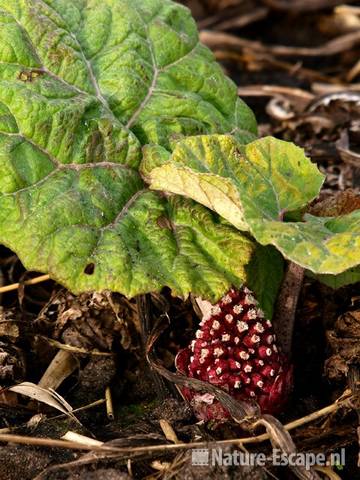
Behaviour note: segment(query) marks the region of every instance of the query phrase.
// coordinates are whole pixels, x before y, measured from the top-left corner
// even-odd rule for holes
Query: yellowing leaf
[[[316,197],[323,182],[323,176],[305,156],[302,150],[294,144],[268,137],[254,141],[246,145],[241,145],[231,135],[209,135],[186,138],[177,143],[171,156],[166,157],[157,146],[145,148],[142,170],[152,189],[168,191],[190,197],[215,211],[241,230],[249,230],[254,222],[261,220],[281,220],[286,212],[300,208]]]
[[[167,157],[159,151],[159,147],[150,147],[146,149],[142,167],[144,175],[154,189],[168,191],[190,197],[217,212],[240,230],[248,230],[261,245],[274,245],[285,257],[315,273],[322,274],[338,274],[360,264],[360,210],[335,218],[306,215],[303,222],[284,222],[284,213],[300,209],[316,197],[323,181],[323,177],[317,169],[305,156],[302,150],[292,144],[269,137],[257,140],[245,145],[240,145],[232,137],[224,135],[210,135],[183,139],[176,144],[172,155]]]
[[[337,275],[355,266],[360,264],[360,210],[338,218],[314,217],[306,214],[304,222],[259,222],[253,226],[253,234],[262,244],[271,244],[277,247],[285,257],[315,273]]]

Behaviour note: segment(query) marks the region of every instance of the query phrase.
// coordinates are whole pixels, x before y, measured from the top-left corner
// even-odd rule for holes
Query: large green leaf
[[[148,190],[137,172],[143,144],[150,142],[169,148],[171,135],[231,132],[243,142],[255,136],[256,126],[253,114],[237,97],[236,87],[223,73],[208,49],[199,43],[196,25],[187,9],[168,0],[0,0],[0,242],[16,251],[27,268],[46,272],[75,292],[93,289],[112,289],[130,296],[168,286],[179,294],[195,293],[217,297],[232,284],[241,284],[246,278],[244,267],[250,258],[254,244],[230,226],[220,225],[217,216],[191,201],[175,198],[169,201],[162,195]]]
[[[272,244],[278,248],[285,257],[316,273],[338,274],[360,263],[360,210],[337,218],[322,218],[306,215],[304,222],[283,222],[284,214],[303,207],[317,195],[324,178],[317,169],[304,155],[302,150],[289,143],[269,137],[254,141],[246,145],[241,145],[229,135],[213,135],[187,138],[178,142],[171,156],[159,146],[146,147],[143,165],[143,172],[154,189],[164,190],[190,197],[216,211],[240,230],[250,230],[257,241],[264,245]]]

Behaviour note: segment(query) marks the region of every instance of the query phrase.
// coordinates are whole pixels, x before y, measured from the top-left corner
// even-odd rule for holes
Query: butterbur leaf
[[[305,215],[304,222],[259,222],[253,226],[253,234],[261,243],[275,245],[285,257],[315,273],[322,274],[339,274],[355,266],[360,264],[360,209],[350,214],[336,218],[324,217],[316,217],[309,215]]]
[[[158,146],[145,147],[142,167],[144,176],[149,180],[152,189],[165,190],[190,197],[215,211],[241,230],[251,230],[251,226],[262,220],[281,220],[285,213],[302,207],[317,196],[323,181],[323,177],[314,165],[305,157],[303,150],[293,144],[270,137],[256,140],[246,145],[241,145],[231,135],[208,135],[187,138],[177,143],[170,157]]]
[[[334,289],[338,289],[344,286],[360,282],[360,267],[358,266],[349,269],[337,275],[332,275],[322,274],[316,275],[311,272],[306,272],[308,276],[309,276]]]
[[[300,209],[317,196],[324,177],[305,156],[302,150],[289,143],[269,137],[254,141],[246,145],[241,145],[229,135],[212,135],[188,138],[180,141],[176,144],[172,155],[167,155],[158,147],[146,147],[143,165],[143,171],[152,188],[164,190],[190,197],[217,212],[239,229],[249,231],[261,245],[274,245],[287,258],[315,273],[328,274],[338,274],[360,264],[360,209],[336,218],[305,215],[303,222],[284,222],[285,213]]]
[[[233,283],[240,284],[245,280],[244,266],[250,259],[253,243],[231,227],[217,224],[213,214],[194,202],[178,197],[167,200],[156,193],[143,188],[140,178],[136,172],[121,165],[109,168],[98,166],[76,170],[67,169],[53,172],[34,188],[25,188],[18,191],[16,195],[4,194],[1,199],[0,223],[3,227],[1,236],[10,240],[5,242],[23,254],[25,266],[42,271],[49,271],[53,277],[76,293],[81,291],[107,289],[120,292],[130,297],[138,293],[158,290],[165,286],[170,286],[175,294],[186,295],[190,292],[214,298]],[[235,252],[240,261],[234,263]]]
[[[208,49],[199,43],[196,25],[187,8],[169,0],[0,0],[0,242],[15,251],[28,269],[45,272],[74,292],[109,289],[131,296],[168,286],[177,294],[185,295],[191,292],[216,299],[234,283],[239,286],[246,280],[245,267],[253,250],[253,242],[228,225],[219,225],[218,216],[189,200],[174,198],[169,201],[162,195],[148,189],[138,173],[142,145],[151,142],[169,149],[171,136],[231,132],[242,141],[253,138],[257,131],[253,114],[237,96],[236,87],[224,74]]]

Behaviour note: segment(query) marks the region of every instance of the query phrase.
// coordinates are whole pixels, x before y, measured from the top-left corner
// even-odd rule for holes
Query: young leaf
[[[350,214],[335,218],[305,215],[305,222],[292,222],[286,223],[282,222],[268,221],[259,222],[253,226],[252,230],[255,237],[260,243],[274,245],[282,252],[285,257],[315,273],[337,275],[355,266],[360,264],[360,209]]]
[[[215,211],[241,230],[249,230],[256,222],[266,220],[281,220],[285,213],[302,207],[317,196],[323,181],[323,177],[314,165],[305,157],[303,150],[293,144],[269,137],[256,140],[246,145],[240,145],[231,135],[208,135],[187,138],[177,143],[171,156],[165,155],[161,147],[155,146],[145,147],[142,171],[153,189],[168,191],[190,197]]]
[[[306,272],[309,277],[314,278],[324,284],[334,289],[338,289],[344,286],[360,282],[360,267],[357,266],[337,275],[328,275],[324,274],[316,275],[311,272]]]
[[[276,246],[286,258],[316,273],[338,274],[360,263],[360,209],[338,218],[306,216],[304,222],[283,222],[284,213],[303,207],[317,195],[324,178],[317,169],[304,155],[301,149],[291,144],[269,137],[254,141],[247,145],[239,145],[231,136],[213,135],[187,138],[176,144],[172,155],[166,157],[158,147],[148,147],[145,151],[143,171],[152,188],[164,190],[187,196],[216,211],[240,230],[249,230],[260,244]]]
[[[262,309],[265,313],[266,318],[272,319],[275,301],[283,278],[284,268],[284,262],[282,257],[278,251],[272,246],[262,246],[257,244],[255,251],[250,262],[246,267],[247,275],[247,284],[252,291],[256,294],[256,297],[260,304]]]
[[[0,0],[0,242],[14,250],[28,269],[46,272],[74,292],[109,289],[131,296],[169,286],[176,293],[185,295],[189,292],[217,298],[233,283],[239,285],[246,279],[244,267],[251,255],[254,244],[229,226],[219,226],[217,217],[193,202],[176,199],[168,201],[163,195],[148,191],[137,171],[141,157],[141,145],[150,142],[169,148],[172,134],[189,135],[232,132],[243,141],[252,138],[257,131],[253,114],[237,96],[236,87],[223,73],[210,51],[199,43],[196,25],[187,8],[169,0],[44,0],[40,1]]]

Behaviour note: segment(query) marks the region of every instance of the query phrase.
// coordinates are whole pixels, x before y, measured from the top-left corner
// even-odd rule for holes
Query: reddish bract
[[[292,368],[285,356],[280,353],[276,345],[276,338],[270,321],[266,320],[251,291],[245,287],[240,290],[231,289],[219,302],[211,307],[200,323],[200,327],[196,332],[195,338],[187,348],[181,350],[176,357],[176,369],[189,377],[208,382],[221,388],[238,400],[252,399],[257,401],[263,413],[275,414],[281,412],[288,398],[292,385]],[[229,415],[225,408],[210,394],[202,394],[183,387],[182,392],[185,398],[191,403],[198,418],[204,420],[225,420]]]

